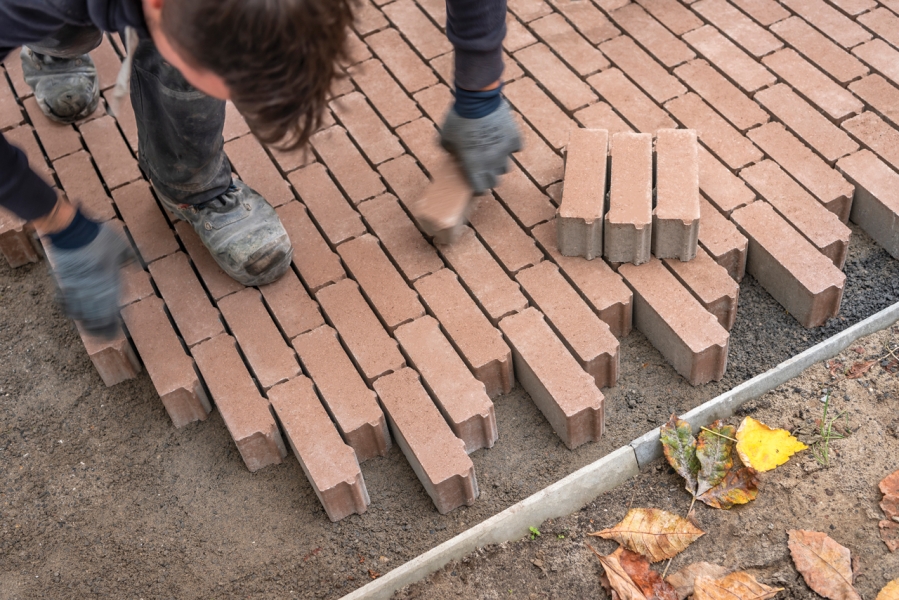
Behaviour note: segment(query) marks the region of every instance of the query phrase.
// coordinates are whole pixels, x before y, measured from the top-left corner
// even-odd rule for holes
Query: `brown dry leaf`
[[[856,379],[862,376],[876,364],[877,360],[870,360],[872,361],[857,362],[853,364],[846,375],[846,379]]]
[[[661,575],[650,568],[650,563],[644,556],[625,550],[620,557],[620,563],[631,579],[646,597],[652,600],[678,600],[678,596],[673,586],[662,579]]]
[[[885,521],[880,521],[879,526],[882,539],[891,552],[896,552],[899,548],[899,523],[894,521],[884,520]]]
[[[880,504],[882,510],[888,519],[892,519],[894,521],[899,522],[899,495],[889,495],[884,497]]]
[[[724,480],[717,486],[697,498],[704,503],[715,508],[728,509],[737,504],[745,504],[757,498],[759,481],[755,470],[748,467],[742,467],[728,472]]]
[[[879,593],[875,600],[899,600],[899,579],[896,579],[886,585]]]
[[[879,488],[884,495],[899,495],[899,469],[883,479],[879,484]]]
[[[746,572],[735,572],[719,579],[701,576],[696,579],[695,586],[694,600],[763,600],[772,598],[784,588],[774,588],[761,583]]]
[[[728,574],[729,570],[719,565],[706,562],[698,562],[687,566],[667,577],[666,581],[672,585],[677,593],[680,600],[684,600],[694,594],[694,583],[697,577],[703,576],[714,579],[718,579]]]
[[[853,578],[850,551],[823,533],[803,530],[788,530],[789,539],[788,543],[795,566],[811,589],[820,595],[833,600],[861,600],[861,596],[857,593],[852,584]]]
[[[588,535],[614,540],[632,551],[647,557],[653,563],[676,556],[700,536],[705,533],[686,519],[660,509],[639,508],[630,510],[621,522],[613,527]]]
[[[638,586],[634,583],[621,563],[621,555],[628,551],[620,546],[616,551],[607,556],[599,555],[596,551],[591,548],[597,555],[605,571],[605,574],[613,591],[617,593],[621,600],[647,600],[646,596],[642,592]]]
[[[884,496],[880,506],[888,519],[899,522],[899,469],[887,477],[880,482],[879,487]]]

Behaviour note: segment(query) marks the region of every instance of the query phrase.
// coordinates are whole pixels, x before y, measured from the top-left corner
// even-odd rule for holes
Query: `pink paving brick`
[[[419,53],[427,59],[431,58],[450,51],[452,47],[449,42],[431,22],[423,12],[410,0],[399,0],[386,6],[382,10],[398,29],[402,31]]]
[[[663,262],[683,286],[687,288],[699,302],[705,310],[715,316],[722,327],[729,331],[733,326],[736,316],[740,288],[738,284],[730,277],[726,269],[720,265],[706,252],[700,248],[695,258],[687,263],[676,259],[664,259]]]
[[[757,202],[734,212],[732,219],[750,241],[747,270],[766,290],[804,326],[809,328],[819,326],[838,314],[846,276],[826,257],[820,253],[765,202]]]
[[[179,238],[187,251],[194,265],[214,301],[235,292],[244,289],[244,286],[226,274],[217,264],[207,249],[203,244],[191,226],[187,222],[179,221],[174,225]]]
[[[611,179],[609,195],[609,208],[604,218],[604,256],[609,262],[642,264],[650,258],[652,226],[652,192],[653,182],[652,135],[645,133],[640,134],[620,133],[611,137]]]
[[[397,133],[411,153],[413,154],[429,173],[433,173],[446,159],[446,152],[439,144],[439,133],[433,122],[426,118],[421,118],[397,128]]]
[[[292,270],[288,270],[281,278],[270,284],[259,286],[259,290],[262,294],[266,304],[283,336],[289,339],[323,325],[324,321],[318,306],[311,298],[296,275]]]
[[[444,153],[440,162],[432,172],[432,180],[417,198],[410,202],[405,202],[417,224],[425,234],[434,238],[435,243],[451,244],[460,236],[464,225],[474,207],[473,192],[458,160],[448,153]]]
[[[597,388],[616,386],[619,370],[619,344],[606,323],[601,320],[563,277],[556,266],[548,261],[518,273],[517,278],[528,297],[545,316],[550,325],[580,365],[593,379]]]
[[[335,126],[317,133],[310,138],[311,143],[335,177],[340,185],[355,204],[384,192],[385,188],[379,177],[377,172],[372,169],[351,142],[343,129]]]
[[[121,269],[121,281],[120,306],[125,306],[149,296],[156,295],[148,273],[142,269],[137,261],[133,261]],[[118,223],[121,228],[121,222],[112,222],[110,223]]]
[[[192,352],[225,424],[235,443],[248,469],[253,472],[273,464],[280,464],[287,454],[282,437],[267,400],[260,395],[239,355],[233,338],[225,333],[196,347]]]
[[[744,132],[748,129],[768,121],[768,114],[763,110],[743,92],[720,74],[704,60],[698,59],[680,66],[675,70],[675,74],[739,130]]]
[[[396,137],[392,134],[370,106],[364,96],[357,92],[353,92],[330,103],[331,108],[349,133],[369,159],[375,164],[380,163],[403,154],[403,149]]]
[[[414,94],[415,101],[422,107],[429,118],[436,123],[442,122],[448,112],[454,101],[453,95],[445,84],[438,84]]]
[[[885,119],[889,121],[895,126],[899,125],[899,90],[879,75],[873,74],[849,85],[850,90],[857,95],[869,105],[871,109]]]
[[[540,90],[531,78],[524,78],[504,86],[504,95],[534,128],[543,137],[557,150],[565,146],[568,140],[568,130],[572,126],[572,122],[545,93]]]
[[[514,273],[526,267],[539,263],[543,258],[543,254],[536,246],[533,240],[515,221],[502,205],[490,194],[478,198],[475,208],[470,216],[470,224],[492,253],[509,273]]]
[[[4,132],[3,135],[11,144],[23,151],[27,158],[31,169],[42,177],[48,182],[54,182],[53,171],[50,167],[37,142],[34,131],[28,124]]]
[[[335,246],[347,240],[365,234],[366,229],[360,217],[330,178],[324,166],[319,163],[314,163],[290,174],[289,179],[303,202],[331,244]]]
[[[23,103],[31,123],[34,127],[47,157],[52,161],[82,149],[81,140],[76,130],[70,125],[65,125],[49,120],[41,111],[34,97],[24,99]]]
[[[872,35],[862,27],[822,0],[782,0],[782,3],[843,47],[850,48],[871,39]]]
[[[4,257],[11,268],[17,268],[26,264],[38,262],[41,258],[31,239],[32,235],[31,230],[26,223],[10,212],[3,209],[0,213],[0,252]]]
[[[550,328],[539,311],[531,308],[504,319],[499,325],[512,348],[516,373],[520,382],[557,434],[570,450],[590,441],[599,441],[604,431],[604,397],[595,383],[593,377],[584,371],[562,342]]]
[[[423,62],[400,36],[396,29],[386,29],[366,38],[366,42],[375,54],[406,90],[411,93],[418,91],[437,83],[437,78],[427,64]]]
[[[536,39],[521,22],[517,20],[511,12],[506,12],[506,35],[503,41],[503,46],[508,52],[513,52],[536,42]]]
[[[701,197],[700,202],[701,220],[699,238],[700,246],[708,252],[716,262],[725,268],[733,279],[738,282],[742,281],[745,271],[747,257],[748,241],[727,218],[722,215],[713,205]]]
[[[119,331],[114,338],[108,339],[90,334],[84,330],[80,323],[76,321],[75,324],[90,360],[106,386],[111,387],[127,380],[134,379],[141,372],[141,367],[133,348],[130,342],[123,332]]]
[[[318,291],[316,297],[329,322],[339,333],[350,354],[351,358],[369,385],[379,377],[402,368],[405,362],[396,345],[361,294],[356,283],[347,279]]]
[[[25,83],[23,75],[21,61],[19,57],[20,52],[20,48],[16,48],[4,59],[3,64],[5,68],[17,96],[21,99],[31,97],[33,93],[30,87]]]
[[[885,162],[895,169],[899,168],[899,132],[892,126],[884,121],[872,112],[864,112],[858,116],[843,122],[842,127],[864,146],[875,153]]]
[[[282,426],[286,437],[309,482],[330,519],[335,522],[352,514],[363,514],[371,502],[354,450],[344,443],[317,396],[312,383],[308,378],[300,376],[270,390],[268,396]]]
[[[484,384],[474,378],[472,374],[441,331],[438,323],[433,317],[425,316],[397,329],[396,336],[411,364],[421,375],[422,383],[455,435],[464,442],[465,451],[469,454],[479,449],[492,447],[498,437],[494,407],[486,393]]]
[[[66,196],[73,202],[81,206],[87,215],[95,220],[104,221],[115,218],[116,214],[111,201],[100,180],[87,153],[83,150],[54,161],[53,165]]]
[[[367,387],[339,342],[335,331],[326,325],[295,338],[293,343],[307,372],[315,383],[330,414],[347,444],[353,448],[360,462],[385,455],[392,445],[384,415],[373,392]]]
[[[676,371],[695,386],[722,379],[726,369],[729,340],[729,334],[713,315],[698,302],[656,258],[641,266],[627,264],[620,267],[619,272],[634,292],[634,324],[660,352]]]
[[[446,13],[446,5],[444,0],[417,0],[417,4],[435,21],[441,30],[445,29]],[[385,2],[378,0],[378,4],[385,4]]]
[[[513,116],[519,128],[523,145],[523,149],[513,155],[515,161],[542,187],[561,179],[563,174],[563,161],[559,156],[530,126],[519,114],[513,112]],[[511,174],[519,170],[510,163],[510,173],[500,179],[499,185],[496,189],[498,193],[506,185],[508,180],[517,178],[517,175]]]
[[[899,45],[899,17],[885,8],[881,7],[866,13],[858,17],[858,22],[862,24],[872,31],[879,37],[885,40],[895,47]]]
[[[559,101],[567,110],[572,111],[595,102],[597,98],[586,84],[572,71],[550,51],[546,45],[537,43],[515,53],[515,57],[529,74],[544,85],[551,95]]]
[[[464,449],[464,442],[455,436],[423,388],[416,372],[407,368],[378,380],[375,384],[375,389],[387,414],[397,442],[439,512],[445,514],[460,506],[473,504],[479,493],[473,464]]]
[[[771,26],[771,30],[786,41],[791,46],[839,82],[845,83],[867,74],[869,70],[858,59],[839,47],[804,21],[798,17],[792,17]]]
[[[149,297],[123,308],[121,313],[131,338],[162,402],[176,427],[181,427],[197,420],[205,420],[211,409],[206,393],[199,379],[192,359],[184,351],[165,313],[163,301],[155,297]]]
[[[751,139],[782,168],[788,172],[820,202],[844,223],[848,221],[854,189],[837,171],[829,166],[779,123],[770,123],[748,133]]]
[[[290,202],[276,210],[291,240],[294,249],[293,262],[307,288],[313,293],[320,289],[345,277],[345,272],[339,258],[329,247],[310,219],[303,205],[298,202]]]
[[[463,284],[472,295],[494,325],[506,316],[524,309],[527,305],[527,301],[521,293],[518,284],[508,277],[496,261],[478,239],[470,228],[465,227],[461,236],[454,244],[437,246],[449,266],[458,274]]]
[[[89,54],[96,65],[101,90],[106,90],[114,86],[121,66],[121,60],[110,42],[108,36],[104,36],[100,45]]]
[[[556,221],[558,246],[561,254],[569,257],[582,256],[590,260],[603,256],[603,219],[605,210],[609,133],[605,130],[573,129],[566,153],[566,183]]]
[[[839,158],[858,149],[858,145],[844,132],[838,128],[784,84],[778,84],[756,94],[756,99],[804,142],[831,164]]]
[[[386,162],[379,167],[379,171],[384,178],[391,190],[408,210],[418,201],[429,185],[429,180],[417,164],[414,158],[409,155],[404,155],[396,159]]]
[[[866,149],[838,161],[837,167],[856,187],[851,216],[851,220],[858,225],[880,245],[895,258],[899,259],[899,188],[899,176],[871,152]]]
[[[767,160],[742,171],[741,176],[784,218],[792,225],[817,249],[841,269],[846,259],[851,231],[841,222],[837,216],[826,209],[792,179],[773,161]]]
[[[111,190],[140,178],[141,174],[136,161],[132,156],[112,117],[105,116],[80,125],[79,129],[93,159],[96,163],[107,186]]]
[[[300,148],[289,151],[281,151],[274,147],[268,148],[272,158],[275,161],[282,172],[287,173],[315,161],[316,157],[308,144]]]
[[[138,152],[138,134],[135,115],[131,101],[130,96],[123,99],[120,103],[118,113],[113,115],[132,153],[136,156]],[[102,92],[108,106],[112,98],[113,89]]]
[[[346,67],[356,65],[371,58],[371,54],[367,46],[352,32],[347,32],[347,59],[339,66]]]
[[[526,23],[551,13],[552,9],[547,3],[542,0],[508,0],[508,9],[520,19]]]
[[[6,130],[19,125],[24,122],[23,112],[16,100],[14,93],[2,76],[4,71],[0,70],[0,131]]]
[[[899,51],[893,48],[880,39],[877,39],[852,49],[852,52],[875,70],[895,84],[899,84]]]
[[[177,252],[151,264],[149,270],[185,343],[190,347],[225,332],[218,312],[210,301],[193,271],[187,258],[183,253]]]
[[[791,16],[791,13],[785,9],[777,2],[773,0],[733,0],[733,3],[761,24],[766,27]]]
[[[683,35],[685,40],[711,63],[720,70],[730,79],[746,92],[752,92],[775,82],[776,78],[767,69],[746,53],[731,42],[713,27],[708,25]]]
[[[830,3],[834,5],[844,12],[851,16],[859,15],[877,6],[877,2],[873,0],[830,0]],[[886,0],[883,4],[888,5],[889,0]]]
[[[224,149],[241,180],[261,195],[274,207],[280,206],[294,199],[294,196],[274,164],[254,135],[247,135],[225,144]]]
[[[567,18],[579,32],[593,44],[598,44],[619,34],[619,30],[591,3],[578,0],[550,0],[554,7]],[[531,23],[532,27],[536,29],[535,25]],[[550,45],[555,47],[555,43]]]
[[[136,181],[112,192],[114,199],[142,259],[148,264],[158,259],[178,251],[179,247],[166,219],[151,192],[148,184],[144,181]]]
[[[697,28],[704,24],[697,16],[682,4],[676,0],[637,0],[639,4],[676,35],[680,35]]]
[[[454,86],[454,54],[450,52],[440,56],[430,61],[431,66],[445,84],[450,86]],[[504,72],[504,79],[508,80],[508,64]]]
[[[583,77],[610,66],[608,60],[580,34],[558,13],[554,13],[532,22],[530,26],[543,42],[552,48],[573,69]]]
[[[704,17],[738,45],[752,55],[758,58],[781,48],[783,43],[730,4],[725,0],[703,0],[693,3],[690,7]]]
[[[499,185],[493,190],[506,207],[524,227],[529,228],[538,223],[551,219],[554,215],[555,209],[547,196],[537,188],[514,163],[509,166],[509,171],[499,179]],[[559,158],[555,154],[553,158]]]
[[[608,130],[610,135],[615,133],[624,132],[634,132],[633,128],[620,117],[607,103],[601,101],[579,111],[574,115],[578,122],[584,127],[588,129],[603,129]]]
[[[688,46],[674,36],[640,6],[632,3],[611,12],[612,19],[652,55],[669,68],[691,59],[695,56]]]
[[[699,180],[700,190],[705,196],[721,213],[728,215],[735,209],[753,202],[756,196],[747,186],[713,155],[700,145],[698,149],[699,165]]]
[[[249,127],[244,119],[232,102],[226,102],[225,121],[223,133],[223,137],[226,142],[242,137],[250,133]]]
[[[700,220],[699,191],[699,167],[698,144],[695,130],[671,130],[658,131],[655,146],[656,151],[655,172],[656,191],[655,206],[652,215],[652,251],[657,258],[677,258],[684,261],[692,260],[696,253]]]
[[[625,119],[639,131],[645,133],[653,133],[659,129],[676,127],[674,121],[648,97],[644,94],[617,69],[611,68],[589,78],[588,83],[596,89],[604,99],[610,103]]]
[[[620,36],[602,44],[599,49],[619,68],[638,84],[648,95],[658,102],[663,102],[687,92],[683,85],[650,56],[634,43],[632,39],[626,36]]]
[[[354,28],[358,35],[363,36],[388,26],[389,24],[381,11],[369,0],[363,0],[355,5],[353,29]]]
[[[349,74],[382,117],[390,126],[395,127],[419,117],[421,113],[413,102],[390,76],[378,60],[370,60],[349,69]]]

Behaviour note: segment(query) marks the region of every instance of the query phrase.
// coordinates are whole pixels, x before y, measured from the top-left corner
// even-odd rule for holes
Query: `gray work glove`
[[[507,101],[503,99],[499,107],[487,116],[475,119],[461,118],[454,109],[450,110],[441,129],[441,145],[458,158],[476,194],[482,194],[496,185],[499,175],[507,173],[510,154],[521,150],[522,146],[520,134]]]

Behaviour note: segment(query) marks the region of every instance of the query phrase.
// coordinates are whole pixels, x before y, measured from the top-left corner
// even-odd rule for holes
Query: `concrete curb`
[[[599,495],[616,487],[638,474],[641,467],[663,455],[657,427],[633,441],[462,533],[345,596],[341,600],[388,599],[400,588],[418,581],[452,561],[460,558],[483,546],[518,539],[526,535],[530,526],[536,526],[548,519],[561,517],[576,511]],[[769,370],[682,415],[694,427],[731,416],[742,404],[763,394],[796,376],[815,363],[835,356],[858,338],[883,329],[899,321],[898,302]]]

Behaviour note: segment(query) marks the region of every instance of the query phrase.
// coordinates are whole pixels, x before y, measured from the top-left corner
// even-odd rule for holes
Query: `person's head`
[[[331,84],[339,72],[338,64],[346,55],[347,31],[352,22],[352,8],[357,0],[143,0],[144,12],[153,40],[164,59],[177,68],[194,87],[214,97],[232,100],[252,130],[263,142],[293,148],[305,143],[320,123]]]

